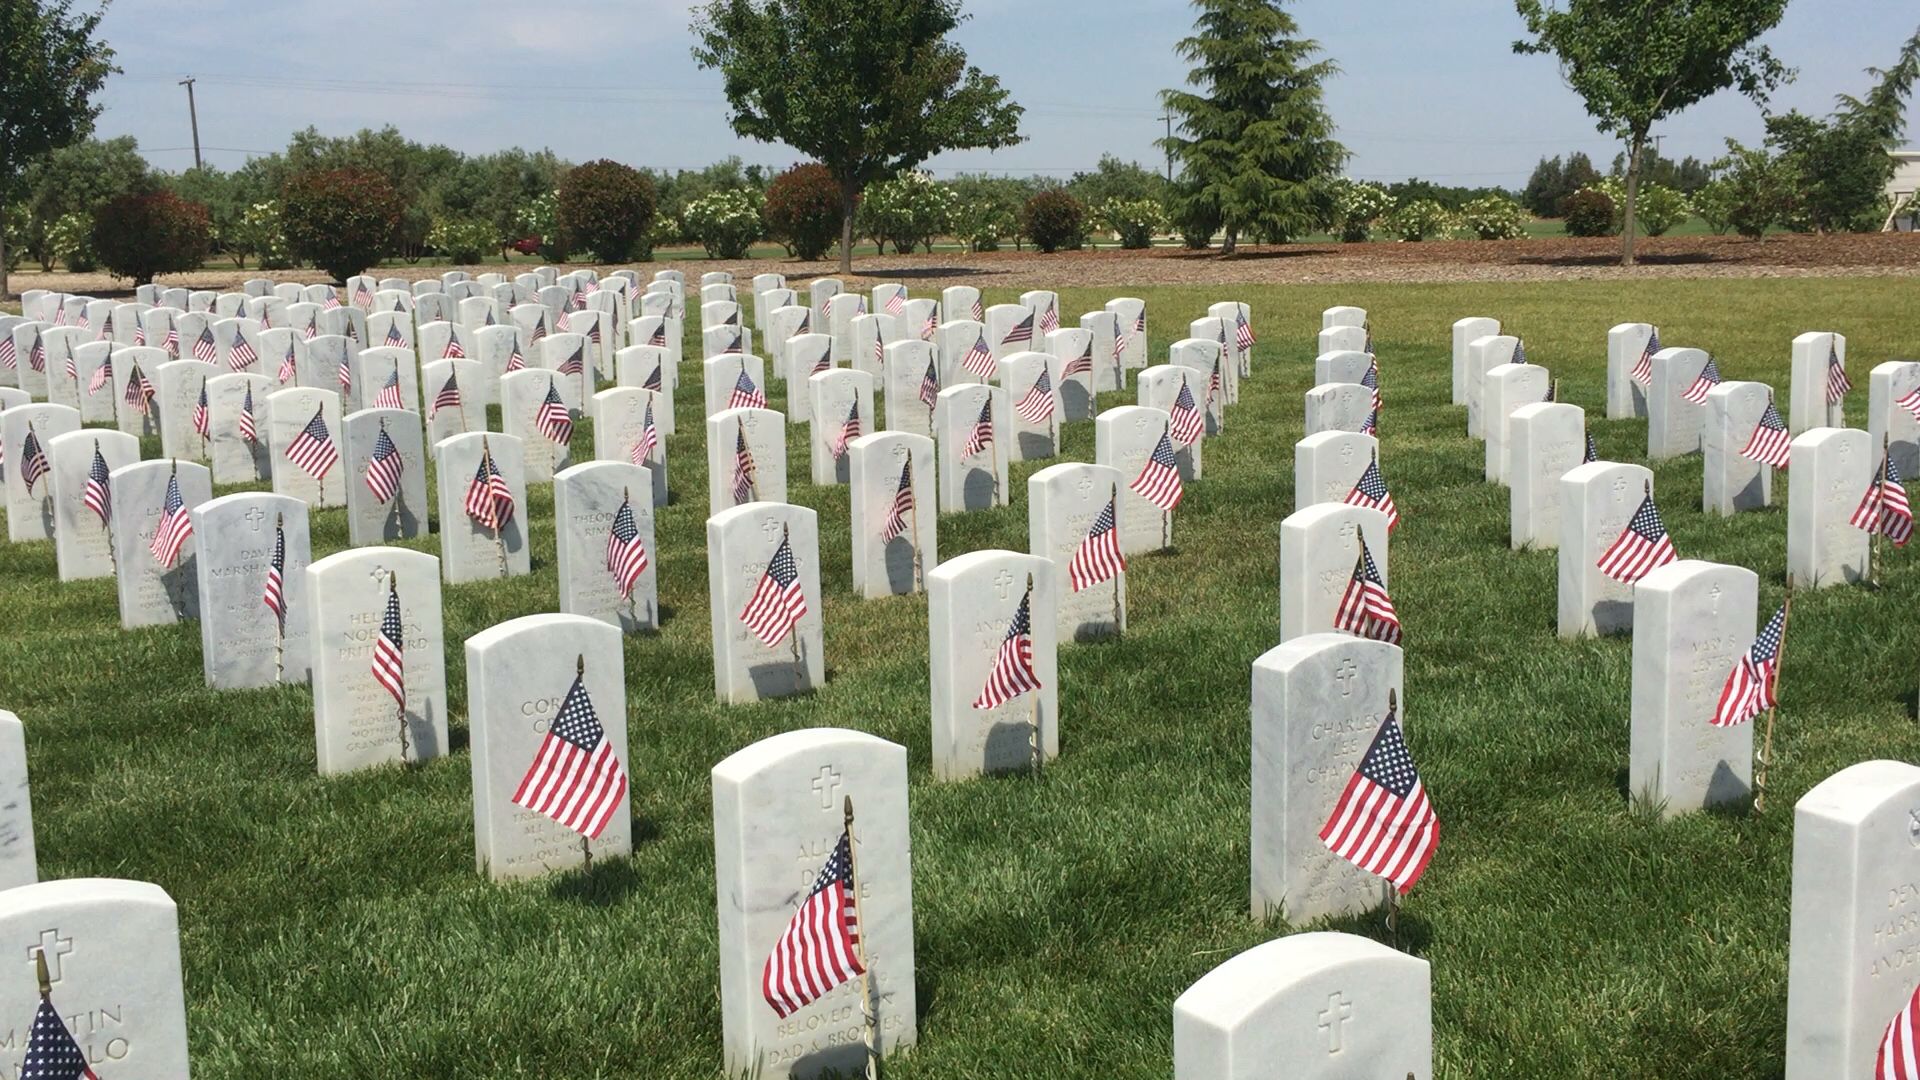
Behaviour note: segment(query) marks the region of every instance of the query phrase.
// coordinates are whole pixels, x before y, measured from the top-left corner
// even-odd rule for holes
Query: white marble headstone
[[[1896,402],[1920,387],[1920,361],[1890,361],[1875,366],[1869,373],[1868,431],[1871,445],[1889,446],[1898,473],[1903,478],[1920,475],[1920,419]]]
[[[981,550],[954,557],[927,574],[930,641],[933,772],[936,777],[949,781],[986,773],[1036,770],[1058,755],[1059,733],[1057,649],[1056,572],[1052,559],[1009,551]],[[1032,670],[1042,686],[987,710],[972,707],[982,693],[1013,618],[1030,588]]]
[[[114,576],[115,568],[107,522],[86,505],[87,478],[97,449],[109,471],[139,461],[140,449],[137,438],[120,432],[95,428],[68,432],[48,440],[45,446],[50,472],[34,490],[50,484],[55,525],[54,536],[57,573],[61,582]]]
[[[38,879],[29,782],[29,772],[23,724],[13,713],[0,709],[0,891],[35,883]]]
[[[525,475],[528,483],[549,483],[556,472],[572,464],[572,441],[557,442],[537,424],[537,417],[550,389],[557,394],[571,420],[579,416],[578,380],[548,370],[531,368],[504,376],[500,381],[502,429],[505,434],[519,438],[523,446]]]
[[[1372,411],[1372,391],[1361,384],[1334,383],[1315,386],[1304,394],[1305,433],[1310,435],[1328,431],[1360,432]]]
[[[28,488],[24,467],[26,441],[30,432],[44,453],[53,439],[80,429],[79,411],[64,405],[37,403],[13,406],[0,413],[0,442],[4,443],[5,482],[8,540],[16,542],[53,539],[57,519],[53,489],[50,477],[41,477]]]
[[[590,411],[593,422],[594,459],[633,463],[633,452],[642,442],[648,408],[652,408],[656,435],[656,445],[639,464],[646,466],[650,491],[643,496],[654,507],[666,506],[668,501],[667,436],[670,432],[661,420],[671,409],[671,399],[663,392],[643,389],[637,386],[625,385],[598,392],[591,401]]]
[[[724,410],[707,418],[705,422],[709,504],[710,515],[742,503],[735,498],[735,477],[740,439],[742,433],[753,467],[754,479],[743,502],[785,502],[788,496],[785,416],[781,413],[765,409],[738,408]]]
[[[1601,461],[1578,465],[1563,474],[1560,481],[1560,536],[1558,566],[1558,633],[1565,639],[1630,631],[1634,621],[1632,587],[1605,575],[1598,568],[1598,559],[1622,533],[1645,498],[1653,475],[1645,466]]]
[[[1647,388],[1631,379],[1631,372],[1638,363],[1656,329],[1648,323],[1620,323],[1609,330],[1607,342],[1607,419],[1630,419],[1648,415]]]
[[[345,417],[342,466],[346,471],[346,497],[349,543],[359,546],[427,536],[430,505],[427,493],[427,457],[418,414],[402,409],[363,409]],[[398,452],[401,469],[396,494],[383,502],[367,481],[380,432],[383,427]]]
[[[1703,474],[1702,507],[1705,512],[1725,516],[1765,507],[1770,504],[1774,469],[1743,455],[1772,397],[1771,388],[1761,382],[1725,381],[1708,391],[1707,409],[1702,435]]]
[[[939,506],[944,513],[980,510],[1008,504],[1008,479],[1009,403],[1004,390],[989,384],[970,383],[944,388],[937,397],[934,424],[939,451]],[[970,455],[962,456],[980,416],[983,403],[987,403],[994,430],[992,444]]]
[[[1788,423],[1790,432],[1797,435],[1819,427],[1843,427],[1845,423],[1844,400],[1828,405],[1827,400],[1828,369],[1830,357],[1836,354],[1844,371],[1846,366],[1848,343],[1844,335],[1825,330],[1798,334],[1791,344]]]
[[[1798,586],[1813,588],[1861,582],[1868,576],[1872,534],[1853,526],[1849,520],[1865,495],[1879,467],[1880,451],[1870,443],[1867,433],[1858,429],[1814,428],[1793,439],[1790,450],[1787,543],[1787,573]]]
[[[1315,504],[1344,502],[1372,461],[1377,459],[1379,443],[1373,436],[1355,432],[1331,431],[1307,436],[1296,443],[1294,450],[1294,509],[1299,510]]]
[[[1690,348],[1666,348],[1652,358],[1652,380],[1648,394],[1648,460],[1657,461],[1692,453],[1700,449],[1705,423],[1706,405],[1689,402],[1683,396],[1697,381],[1709,359],[1706,351]]]
[[[720,511],[707,520],[707,559],[716,697],[730,705],[814,691],[826,681],[817,516],[814,510],[781,502],[756,502]],[[796,628],[775,646],[767,646],[741,618],[784,538],[790,543],[799,586],[807,609]]]
[[[1058,639],[1066,641],[1091,641],[1123,634],[1126,626],[1126,575],[1123,569],[1111,578],[1075,592],[1068,568],[1088,537],[1095,520],[1112,501],[1116,508],[1116,539],[1124,518],[1125,500],[1118,497],[1126,485],[1118,470],[1103,465],[1069,462],[1042,468],[1027,479],[1030,554],[1051,560],[1054,567]]]
[[[448,753],[446,679],[439,560],[430,554],[401,548],[376,546],[346,550],[313,562],[305,571],[307,637],[311,643],[317,768],[321,775],[331,775],[402,760],[402,707],[372,673],[374,653],[391,592],[399,597],[405,694],[405,762],[419,762]]]
[[[811,482],[816,486],[835,486],[849,479],[851,465],[841,443],[849,419],[857,420],[861,435],[875,430],[880,426],[874,407],[874,376],[863,369],[837,369],[812,375],[802,384],[788,383],[790,396],[803,388],[810,401],[809,465]]]
[[[1746,800],[1752,785],[1754,725],[1750,723],[1721,728],[1709,724],[1727,676],[1754,642],[1759,578],[1748,568],[1681,559],[1648,573],[1634,588],[1629,796],[1669,817]]]
[[[1384,585],[1391,586],[1387,515],[1373,507],[1324,502],[1296,511],[1281,522],[1279,565],[1280,605],[1280,641],[1285,642],[1304,635],[1332,631],[1339,605],[1359,558],[1362,536]]]
[[[1524,405],[1538,404],[1546,400],[1552,384],[1551,376],[1545,368],[1535,364],[1501,364],[1484,374],[1482,418],[1484,477],[1489,482],[1504,484],[1508,482],[1511,443],[1509,420],[1513,411]]]
[[[888,346],[882,382],[885,428],[932,438],[932,410],[919,395],[930,364],[935,374],[936,396],[940,385],[937,351],[931,341],[909,340]]]
[[[192,508],[203,668],[206,684],[217,689],[240,689],[307,682],[311,670],[304,571],[311,559],[307,505],[299,500],[265,492],[242,492],[211,499]],[[282,624],[264,601],[264,589],[275,546],[276,522],[284,526],[285,548],[281,589],[286,615]]]
[[[1511,411],[1506,424],[1509,453],[1510,546],[1515,550],[1549,550],[1560,542],[1560,480],[1570,469],[1583,463],[1585,452],[1585,413],[1581,407],[1563,403],[1532,403]]]
[[[117,590],[123,630],[198,618],[197,572],[195,566],[197,538],[186,539],[177,562],[171,569],[163,569],[148,547],[160,520],[169,478],[177,464],[166,459],[129,464],[110,473]],[[177,462],[179,484],[184,506],[190,509],[211,498],[211,476],[205,466]]]
[[[937,540],[938,508],[935,497],[935,448],[930,438],[902,431],[886,431],[863,436],[850,445],[849,499],[852,530],[852,573],[854,592],[868,599],[918,592],[924,587],[924,573],[938,565]],[[882,534],[898,493],[903,472],[913,494],[914,508],[905,515],[905,531],[888,541]]]
[[[336,453],[341,452],[342,428],[340,396],[332,391],[305,387],[296,387],[277,391],[266,398],[261,430],[268,437],[274,492],[305,500],[318,508],[344,506],[347,480],[346,471],[338,461],[317,477],[288,457],[288,450],[294,439],[306,429],[318,410]]]
[[[530,573],[527,527],[529,515],[520,441],[512,436],[476,432],[449,438],[432,448],[437,474],[440,547],[443,577],[447,585]],[[466,512],[466,496],[480,469],[484,454],[489,454],[513,496],[512,517],[499,529],[484,527]]]
[[[1051,458],[1056,455],[1062,418],[1060,394],[1060,361],[1049,353],[1030,351],[1016,351],[997,361],[997,380],[1005,395],[1009,406],[1006,414],[1007,457],[1010,462]],[[1016,407],[1031,395],[1035,395],[1035,408],[1045,415],[1038,421],[1028,420]],[[1045,391],[1040,393],[1040,380],[1044,374],[1047,385]]]
[[[659,554],[655,539],[652,487],[647,468],[627,461],[595,461],[574,465],[556,474],[554,481],[554,514],[560,611],[602,620],[630,633],[659,627],[657,572]],[[615,576],[607,566],[609,536],[619,508],[629,499],[639,539],[649,558],[629,598],[621,598]]]
[[[1170,418],[1165,410],[1136,405],[1105,409],[1095,417],[1095,462],[1114,469],[1121,475],[1120,544],[1125,555],[1162,550],[1172,546],[1174,517],[1132,489],[1162,436],[1170,430]]]

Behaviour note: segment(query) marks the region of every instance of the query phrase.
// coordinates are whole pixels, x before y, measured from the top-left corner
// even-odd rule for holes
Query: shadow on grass
[[[611,907],[626,900],[641,884],[640,877],[631,857],[610,857],[605,859],[596,858],[590,867],[556,877],[549,887],[550,894],[556,899],[593,907]],[[641,823],[636,822],[636,846],[640,841],[637,832]]]
[[[963,278],[996,276],[1005,272],[979,267],[963,267],[939,266],[935,267],[916,267],[874,268],[857,270],[850,276],[863,279],[903,280],[938,278]]]
[[[1621,263],[1618,253],[1607,254],[1521,257],[1514,260],[1515,265],[1575,267],[1617,266]],[[1687,252],[1668,254],[1651,254],[1637,251],[1635,260],[1642,265],[1693,265],[1712,264],[1733,261],[1705,252]]]

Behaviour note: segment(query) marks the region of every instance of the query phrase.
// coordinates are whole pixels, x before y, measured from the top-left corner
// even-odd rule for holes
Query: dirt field
[[[1508,241],[1289,245],[1245,248],[1233,256],[1165,248],[1142,252],[1111,249],[1043,255],[1032,252],[956,253],[904,256],[865,256],[856,260],[856,278],[905,281],[923,290],[962,283],[983,287],[1049,286],[1056,287],[1238,283],[1479,282],[1592,279],[1920,276],[1920,233],[1818,236],[1783,234],[1755,242],[1735,237],[1697,236],[1650,238],[1641,242],[1642,265],[1632,271],[1617,266],[1617,239],[1536,238]],[[797,281],[835,274],[833,262],[688,260],[651,263],[653,269],[680,268],[690,276],[725,268],[743,279],[757,273],[780,272]],[[101,274],[15,272],[9,289],[49,288],[98,296],[131,295],[132,287]],[[255,276],[311,282],[316,272],[207,269],[197,273],[164,277],[163,284],[228,291]],[[435,275],[450,267],[422,264],[387,268],[385,273],[414,280]],[[501,270],[496,262],[469,271]]]

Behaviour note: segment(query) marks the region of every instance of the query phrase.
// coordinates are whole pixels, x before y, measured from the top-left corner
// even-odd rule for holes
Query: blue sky
[[[729,131],[719,77],[691,61],[686,0],[651,0],[559,6],[542,3],[398,3],[362,8],[297,7],[250,0],[120,0],[102,26],[126,74],[110,79],[98,128],[102,136],[134,135],[157,166],[175,171],[192,165],[185,92],[175,80],[195,74],[202,144],[208,161],[225,168],[284,145],[290,131],[311,124],[332,135],[390,122],[415,139],[479,153],[510,145],[547,146],[571,161],[605,157],[650,167],[695,168],[735,152],[748,161],[783,167],[799,157],[787,147],[741,141]],[[1327,88],[1328,106],[1353,157],[1348,174],[1383,181],[1415,175],[1450,184],[1519,186],[1540,156],[1582,149],[1604,168],[1618,146],[1598,132],[1549,59],[1511,53],[1519,22],[1508,0],[1299,0],[1294,16],[1343,69]],[[1191,26],[1191,9],[1170,0],[966,0],[971,19],[957,34],[973,62],[1001,79],[1026,108],[1025,143],[1006,151],[945,154],[928,164],[939,175],[978,170],[1067,177],[1108,151],[1144,163],[1161,161],[1152,141],[1163,131],[1156,94],[1186,76],[1171,47]],[[1772,106],[1825,113],[1838,93],[1865,90],[1864,66],[1889,64],[1920,18],[1911,0],[1794,0],[1782,25],[1764,38],[1799,75]],[[1668,156],[1717,156],[1727,135],[1756,142],[1762,114],[1752,103],[1728,92],[1682,114],[1659,129]],[[1920,142],[1920,107],[1910,110],[1908,142]]]

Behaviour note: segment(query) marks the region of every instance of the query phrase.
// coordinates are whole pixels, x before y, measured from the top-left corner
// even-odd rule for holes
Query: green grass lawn
[[[1385,378],[1383,467],[1406,520],[1394,539],[1392,588],[1406,627],[1408,737],[1444,826],[1438,856],[1403,910],[1404,945],[1432,963],[1438,1077],[1778,1077],[1783,1066],[1792,802],[1844,765],[1920,751],[1913,710],[1920,576],[1896,553],[1883,586],[1803,593],[1791,627],[1770,814],[1705,813],[1662,824],[1626,802],[1630,641],[1556,639],[1554,553],[1507,551],[1507,492],[1481,481],[1481,452],[1450,399],[1449,323],[1462,315],[1497,315],[1561,381],[1562,399],[1586,406],[1604,457],[1641,460],[1645,423],[1602,420],[1605,330],[1628,318],[1657,322],[1667,343],[1711,348],[1728,378],[1785,382],[1790,337],[1829,327],[1850,335],[1858,418],[1872,364],[1919,351],[1904,280],[1147,288],[1156,357],[1209,302],[1235,296],[1252,303],[1261,335],[1251,379],[1178,515],[1175,552],[1134,560],[1127,639],[1061,650],[1062,757],[1044,776],[936,784],[930,774],[925,598],[858,601],[850,592],[847,492],[795,483],[794,500],[820,510],[828,683],[814,696],[732,709],[715,704],[711,685],[697,364],[686,366],[670,460],[677,501],[658,516],[663,631],[626,642],[635,855],[544,881],[494,886],[474,873],[462,639],[490,625],[556,604],[550,489],[532,493],[534,574],[445,590],[454,755],[421,768],[317,778],[308,689],[213,693],[203,688],[196,626],[120,632],[111,582],[56,583],[51,544],[0,545],[0,703],[26,720],[42,877],[118,876],[159,882],[180,902],[191,1045],[197,1077],[711,1077],[721,1061],[709,768],[743,745],[783,730],[835,724],[873,732],[909,748],[920,1046],[886,1069],[889,1078],[1163,1078],[1170,1073],[1172,1000],[1219,961],[1294,928],[1249,918],[1249,664],[1275,643],[1277,524],[1292,508],[1292,461],[1322,308],[1348,302],[1369,308]],[[1681,555],[1746,565],[1762,574],[1762,619],[1782,593],[1786,517],[1780,509],[1722,520],[1701,515],[1699,457],[1660,464],[1655,489]],[[1025,478],[1039,463],[1015,467],[1011,508],[942,519],[941,552],[1026,547]],[[346,546],[343,511],[315,515],[314,556]],[[1066,427],[1064,456],[1091,459],[1092,424]],[[1109,295],[1074,289],[1062,298],[1069,320]],[[1376,919],[1345,919],[1333,927],[1384,938]],[[804,477],[805,440],[794,437],[789,476]]]

